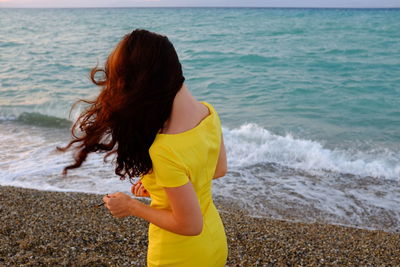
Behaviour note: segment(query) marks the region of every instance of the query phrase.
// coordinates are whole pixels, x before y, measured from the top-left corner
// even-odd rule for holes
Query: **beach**
[[[148,222],[136,217],[114,219],[104,206],[94,208],[106,193],[119,192],[129,193],[131,182],[116,177],[114,160],[103,161],[104,154],[91,153],[79,170],[71,170],[65,178],[61,172],[73,159],[73,151],[62,153],[56,151],[56,147],[64,147],[71,138],[71,126],[85,108],[84,104],[70,108],[79,99],[92,100],[101,90],[89,78],[90,71],[94,66],[102,67],[109,54],[122,37],[138,27],[166,35],[175,46],[184,72],[185,84],[196,99],[213,105],[220,116],[228,163],[228,171],[224,178],[213,181],[212,194],[225,226],[229,247],[228,266],[400,266],[400,78],[400,9],[180,8],[1,8],[0,44],[0,202],[0,266],[145,266],[146,260]]]
[[[130,182],[117,180],[112,162],[104,163],[101,155],[92,153],[77,172],[71,171],[67,180],[62,177],[62,169],[71,163],[73,152],[57,153],[55,147],[64,147],[71,138],[70,128],[85,106],[78,104],[71,112],[71,106],[79,99],[93,99],[100,90],[89,79],[90,68],[104,66],[104,61],[121,38],[136,28],[142,28],[166,35],[175,47],[184,71],[185,84],[197,100],[211,103],[220,116],[229,169],[224,179],[213,182],[213,195],[233,201],[254,216],[313,223],[317,222],[393,232],[400,231],[400,113],[400,36],[399,32],[400,10],[220,8],[144,8],[38,9],[2,9],[0,33],[4,38],[0,43],[0,185],[55,191],[69,191],[102,194],[112,191],[129,192]]]
[[[5,186],[0,186],[0,211],[2,218],[0,229],[0,266],[29,266],[33,265],[46,266],[145,266],[146,260],[148,222],[140,218],[132,217],[121,219],[113,218],[104,206],[93,208],[95,204],[101,203],[102,195],[70,192],[53,192]],[[245,211],[241,210],[226,198],[218,197],[214,201],[221,215],[226,230],[229,250],[227,266],[400,266],[400,234],[381,231],[360,229],[327,224],[290,222],[265,218],[250,217]],[[141,199],[147,204],[149,200]]]

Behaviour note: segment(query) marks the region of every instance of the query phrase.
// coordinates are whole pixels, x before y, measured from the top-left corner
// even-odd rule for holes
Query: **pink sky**
[[[138,6],[237,6],[282,7],[400,7],[400,0],[0,0],[0,7],[115,7]]]

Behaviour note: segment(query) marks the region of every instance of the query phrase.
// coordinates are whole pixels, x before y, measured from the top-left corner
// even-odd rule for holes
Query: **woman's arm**
[[[144,219],[162,228],[177,234],[192,236],[198,235],[202,232],[203,224],[203,219],[198,199],[191,182],[190,181],[184,185],[177,187],[164,187],[171,206],[171,210],[162,210],[156,209],[133,198],[123,193],[110,194],[104,197],[103,199],[113,216],[121,218],[130,215],[136,216]]]
[[[217,165],[213,179],[222,177],[226,175],[227,169],[227,161],[226,152],[224,144],[223,135],[221,137],[221,144],[219,156],[218,160]]]

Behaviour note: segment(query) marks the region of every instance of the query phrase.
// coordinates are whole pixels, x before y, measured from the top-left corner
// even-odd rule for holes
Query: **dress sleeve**
[[[181,186],[185,184],[189,181],[188,172],[186,166],[182,163],[177,154],[173,152],[173,150],[167,147],[162,147],[158,146],[150,151],[150,155],[152,162],[154,175],[155,175],[156,184],[163,187],[176,187]]]

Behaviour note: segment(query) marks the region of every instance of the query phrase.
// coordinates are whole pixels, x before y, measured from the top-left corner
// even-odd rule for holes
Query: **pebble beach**
[[[115,180],[115,165],[103,162],[102,154],[92,153],[78,172],[72,172],[66,181],[61,175],[63,168],[71,163],[74,153],[57,153],[54,148],[65,146],[71,138],[70,127],[86,107],[83,103],[71,108],[78,99],[94,99],[100,88],[91,82],[89,74],[93,66],[103,67],[108,55],[124,35],[140,27],[167,36],[176,49],[184,72],[185,83],[196,99],[212,104],[220,116],[227,154],[229,170],[225,178],[213,183],[213,191],[227,224],[234,221],[233,202],[252,216],[308,223],[317,222],[368,229],[378,229],[393,233],[400,233],[400,45],[400,9],[268,8],[186,8],[1,8],[19,0],[0,1],[0,155],[0,185],[44,190],[86,192],[101,194],[127,190],[129,182]],[[275,222],[247,217],[245,225],[262,224],[259,232],[268,234]],[[277,244],[272,237],[261,244]],[[109,216],[99,210],[92,216]],[[89,216],[90,212],[79,210],[80,216]],[[270,257],[279,257],[268,251],[263,251]],[[74,204],[73,210],[82,208]]]
[[[140,218],[130,217],[121,219],[113,218],[103,206],[95,208],[95,204],[101,203],[101,195],[83,193],[42,191],[4,186],[0,186],[0,212],[2,219],[0,226],[0,266],[146,266],[147,236],[148,222]],[[369,230],[317,223],[309,224],[276,220],[268,218],[251,217],[227,199],[217,197],[214,201],[221,215],[227,235],[229,251],[227,266],[400,266],[400,234],[374,230]],[[141,200],[148,203],[147,199]]]

